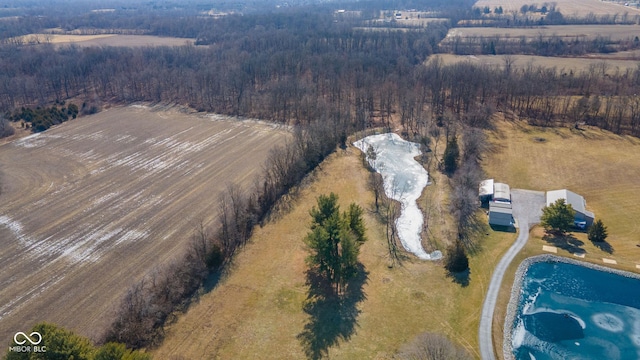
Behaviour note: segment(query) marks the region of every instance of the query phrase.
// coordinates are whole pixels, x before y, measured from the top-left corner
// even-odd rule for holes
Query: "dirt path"
[[[285,132],[266,124],[228,119],[219,116],[189,115],[174,111],[156,111],[142,107],[112,108],[96,115],[68,122],[42,133],[26,137],[0,146],[0,170],[4,184],[0,203],[0,342],[8,343],[15,331],[27,331],[35,322],[46,321],[54,322],[95,338],[109,322],[115,306],[128,287],[151,270],[181,254],[197,224],[202,220],[210,223],[217,212],[217,196],[229,182],[250,186],[253,176],[259,170],[271,147],[285,139]]]
[[[519,233],[517,239],[497,265],[493,273],[485,299],[483,304],[479,329],[479,341],[481,358],[484,360],[492,360],[496,359],[492,335],[492,327],[495,307],[504,274],[511,262],[524,246],[528,240],[529,234],[529,226],[538,222],[541,214],[541,210],[544,205],[544,193],[540,192],[524,190],[512,190],[512,196],[514,215],[519,225]]]

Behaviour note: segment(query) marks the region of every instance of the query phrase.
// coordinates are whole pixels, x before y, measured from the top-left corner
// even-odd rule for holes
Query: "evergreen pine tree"
[[[337,203],[338,197],[332,192],[330,195],[320,195],[317,201],[317,207],[312,208],[310,214],[312,218],[311,231],[307,236],[305,240],[310,252],[307,261],[310,267],[329,284],[336,293],[340,294],[345,288],[347,284],[357,273],[358,257],[360,245],[366,240],[364,222],[362,218],[363,210],[360,206],[352,203],[348,211],[341,213]]]
[[[555,203],[543,208],[543,213],[541,217],[541,223],[546,230],[549,231],[559,233],[563,233],[569,230],[573,224],[575,212],[571,205],[566,203],[564,199],[558,199]]]
[[[595,242],[601,242],[605,241],[608,235],[607,228],[599,218],[588,228],[588,240]]]
[[[447,143],[444,153],[443,157],[444,167],[445,172],[450,173],[450,174],[456,171],[460,154],[459,147],[457,141],[457,137],[453,136]]]

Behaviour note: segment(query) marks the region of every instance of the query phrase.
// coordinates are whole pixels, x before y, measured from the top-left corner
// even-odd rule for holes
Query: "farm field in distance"
[[[636,69],[638,65],[638,60],[628,60],[612,57],[582,57],[578,58],[556,57],[552,57],[529,55],[466,55],[440,54],[429,58],[427,62],[433,60],[438,57],[446,64],[453,64],[468,61],[474,64],[494,66],[503,68],[505,64],[505,58],[510,57],[513,61],[512,66],[515,68],[524,68],[530,65],[537,67],[555,68],[564,72],[574,71],[575,72],[586,71],[595,66],[599,69],[604,65],[607,73],[611,74],[618,70],[623,73],[628,69]],[[631,54],[628,56],[635,56]]]
[[[509,13],[513,11],[519,12],[521,7],[524,5],[536,4],[539,8],[546,4],[555,4],[557,9],[565,15],[572,16],[585,16],[591,13],[598,15],[606,15],[623,14],[627,12],[631,15],[635,15],[640,14],[640,10],[634,7],[628,6],[624,6],[625,1],[620,1],[582,0],[579,1],[571,0],[539,1],[541,0],[480,0],[475,3],[474,7],[484,8],[486,5],[492,10],[501,5],[505,13]]]
[[[217,197],[230,182],[249,187],[271,148],[287,138],[288,131],[277,126],[249,120],[242,121],[216,115],[189,114],[175,110],[131,106],[112,108],[97,114],[73,120],[40,133],[0,145],[0,174],[3,186],[0,198],[0,261],[4,264],[0,273],[0,339],[9,339],[17,331],[25,331],[38,321],[50,321],[95,339],[110,321],[120,298],[131,285],[153,269],[181,255],[198,224],[210,224],[217,212]]]
[[[56,46],[73,45],[84,47],[116,46],[129,47],[158,46],[173,46],[194,45],[193,39],[170,37],[163,37],[148,35],[133,35],[111,34],[84,35],[66,34],[32,34],[21,37],[21,41],[27,44],[34,43],[50,43]]]

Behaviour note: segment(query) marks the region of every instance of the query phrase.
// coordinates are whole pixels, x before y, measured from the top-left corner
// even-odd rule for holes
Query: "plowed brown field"
[[[132,106],[110,109],[98,114],[68,122],[44,132],[13,141],[0,146],[0,181],[3,186],[0,202],[0,344],[8,344],[16,331],[27,331],[35,322],[46,321],[54,322],[95,338],[110,321],[116,304],[129,286],[151,270],[182,253],[198,222],[211,223],[217,209],[217,197],[229,182],[248,186],[272,147],[287,138],[287,130],[254,121],[241,121],[214,115],[200,115]]]

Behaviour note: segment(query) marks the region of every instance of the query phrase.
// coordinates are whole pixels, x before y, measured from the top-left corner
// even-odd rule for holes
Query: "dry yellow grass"
[[[373,205],[373,196],[366,186],[367,171],[362,167],[357,149],[350,148],[330,156],[313,176],[314,180],[302,189],[291,210],[277,221],[257,230],[246,248],[238,255],[231,273],[212,291],[204,296],[167,331],[167,337],[162,346],[153,352],[156,358],[166,359],[247,358],[296,359],[304,357],[304,349],[297,338],[309,318],[302,310],[306,295],[304,258],[306,254],[302,241],[308,230],[309,212],[319,194],[334,192],[339,195],[342,207],[353,201],[370,210]],[[389,268],[383,227],[369,210],[365,213],[368,241],[363,245],[360,258],[368,273],[368,280],[363,288],[366,299],[358,304],[359,314],[356,321],[355,331],[349,339],[340,339],[337,344],[329,349],[329,357],[339,359],[388,359],[403,345],[425,330],[444,334],[467,349],[474,357],[478,357],[478,329],[481,306],[493,268],[516,236],[510,233],[493,233],[482,241],[482,249],[471,258],[471,272],[469,285],[465,287],[453,283],[439,263],[409,260],[401,267]],[[437,179],[436,183],[425,190],[423,199],[441,199],[446,196],[446,179]],[[443,203],[433,209],[432,221],[437,238],[448,224],[440,216]],[[432,239],[432,243],[442,243],[447,239]]]
[[[520,122],[500,122],[490,136],[493,149],[484,162],[484,168],[490,176],[510,184],[512,188],[547,190],[567,188],[585,196],[588,208],[594,211],[597,218],[601,218],[609,228],[608,242],[614,250],[611,254],[593,245],[583,233],[574,233],[577,247],[585,251],[585,258],[580,260],[603,265],[602,258],[615,259],[618,264],[610,266],[622,270],[640,272],[634,265],[640,264],[640,253],[638,233],[640,229],[637,219],[640,215],[640,184],[637,180],[640,176],[640,140],[632,137],[618,136],[602,130],[591,128],[582,131],[566,128],[542,128],[532,127]],[[543,253],[542,245],[555,245],[542,239],[543,230],[535,227],[526,246],[516,258],[505,275],[494,317],[494,345],[501,350],[505,312],[514,278],[515,268],[527,257]],[[557,255],[578,259],[569,251],[560,248]]]
[[[617,71],[622,74],[628,69],[635,70],[638,66],[638,60],[620,59],[612,57],[583,57],[579,58],[551,57],[528,55],[472,55],[468,56],[462,55],[444,54],[440,54],[436,56],[440,58],[446,64],[453,64],[468,61],[474,64],[493,66],[503,68],[505,63],[505,57],[509,56],[513,61],[512,66],[519,68],[524,68],[530,65],[551,68],[555,67],[559,71],[568,72],[572,70],[575,72],[586,71],[593,67],[599,68],[605,65],[606,73],[611,75]],[[428,61],[433,61],[436,57],[430,57]],[[635,54],[631,54],[627,56],[635,56]]]
[[[631,245],[628,250],[638,242],[637,234],[640,230],[640,223],[636,220],[640,215],[640,156],[640,139],[628,136],[620,136],[595,128],[580,130],[569,128],[544,128],[532,127],[520,122],[501,122],[496,131],[492,132],[493,152],[487,159],[486,166],[487,172],[496,178],[509,183],[512,187],[539,190],[550,190],[567,188],[584,196],[587,202],[587,207],[594,211],[597,218],[601,218],[610,227],[610,239],[616,248],[615,243]],[[636,255],[640,257],[640,248],[634,249]]]
[[[625,1],[617,2],[607,2],[599,0],[561,0],[551,1],[517,0],[479,0],[473,6],[481,8],[487,6],[492,10],[501,5],[505,13],[509,13],[512,11],[519,11],[522,5],[530,5],[535,4],[540,9],[543,5],[556,4],[556,8],[565,16],[578,16],[582,17],[592,13],[596,15],[613,15],[617,14],[622,15],[627,12],[631,15],[638,15],[640,11],[634,7],[624,6]]]

